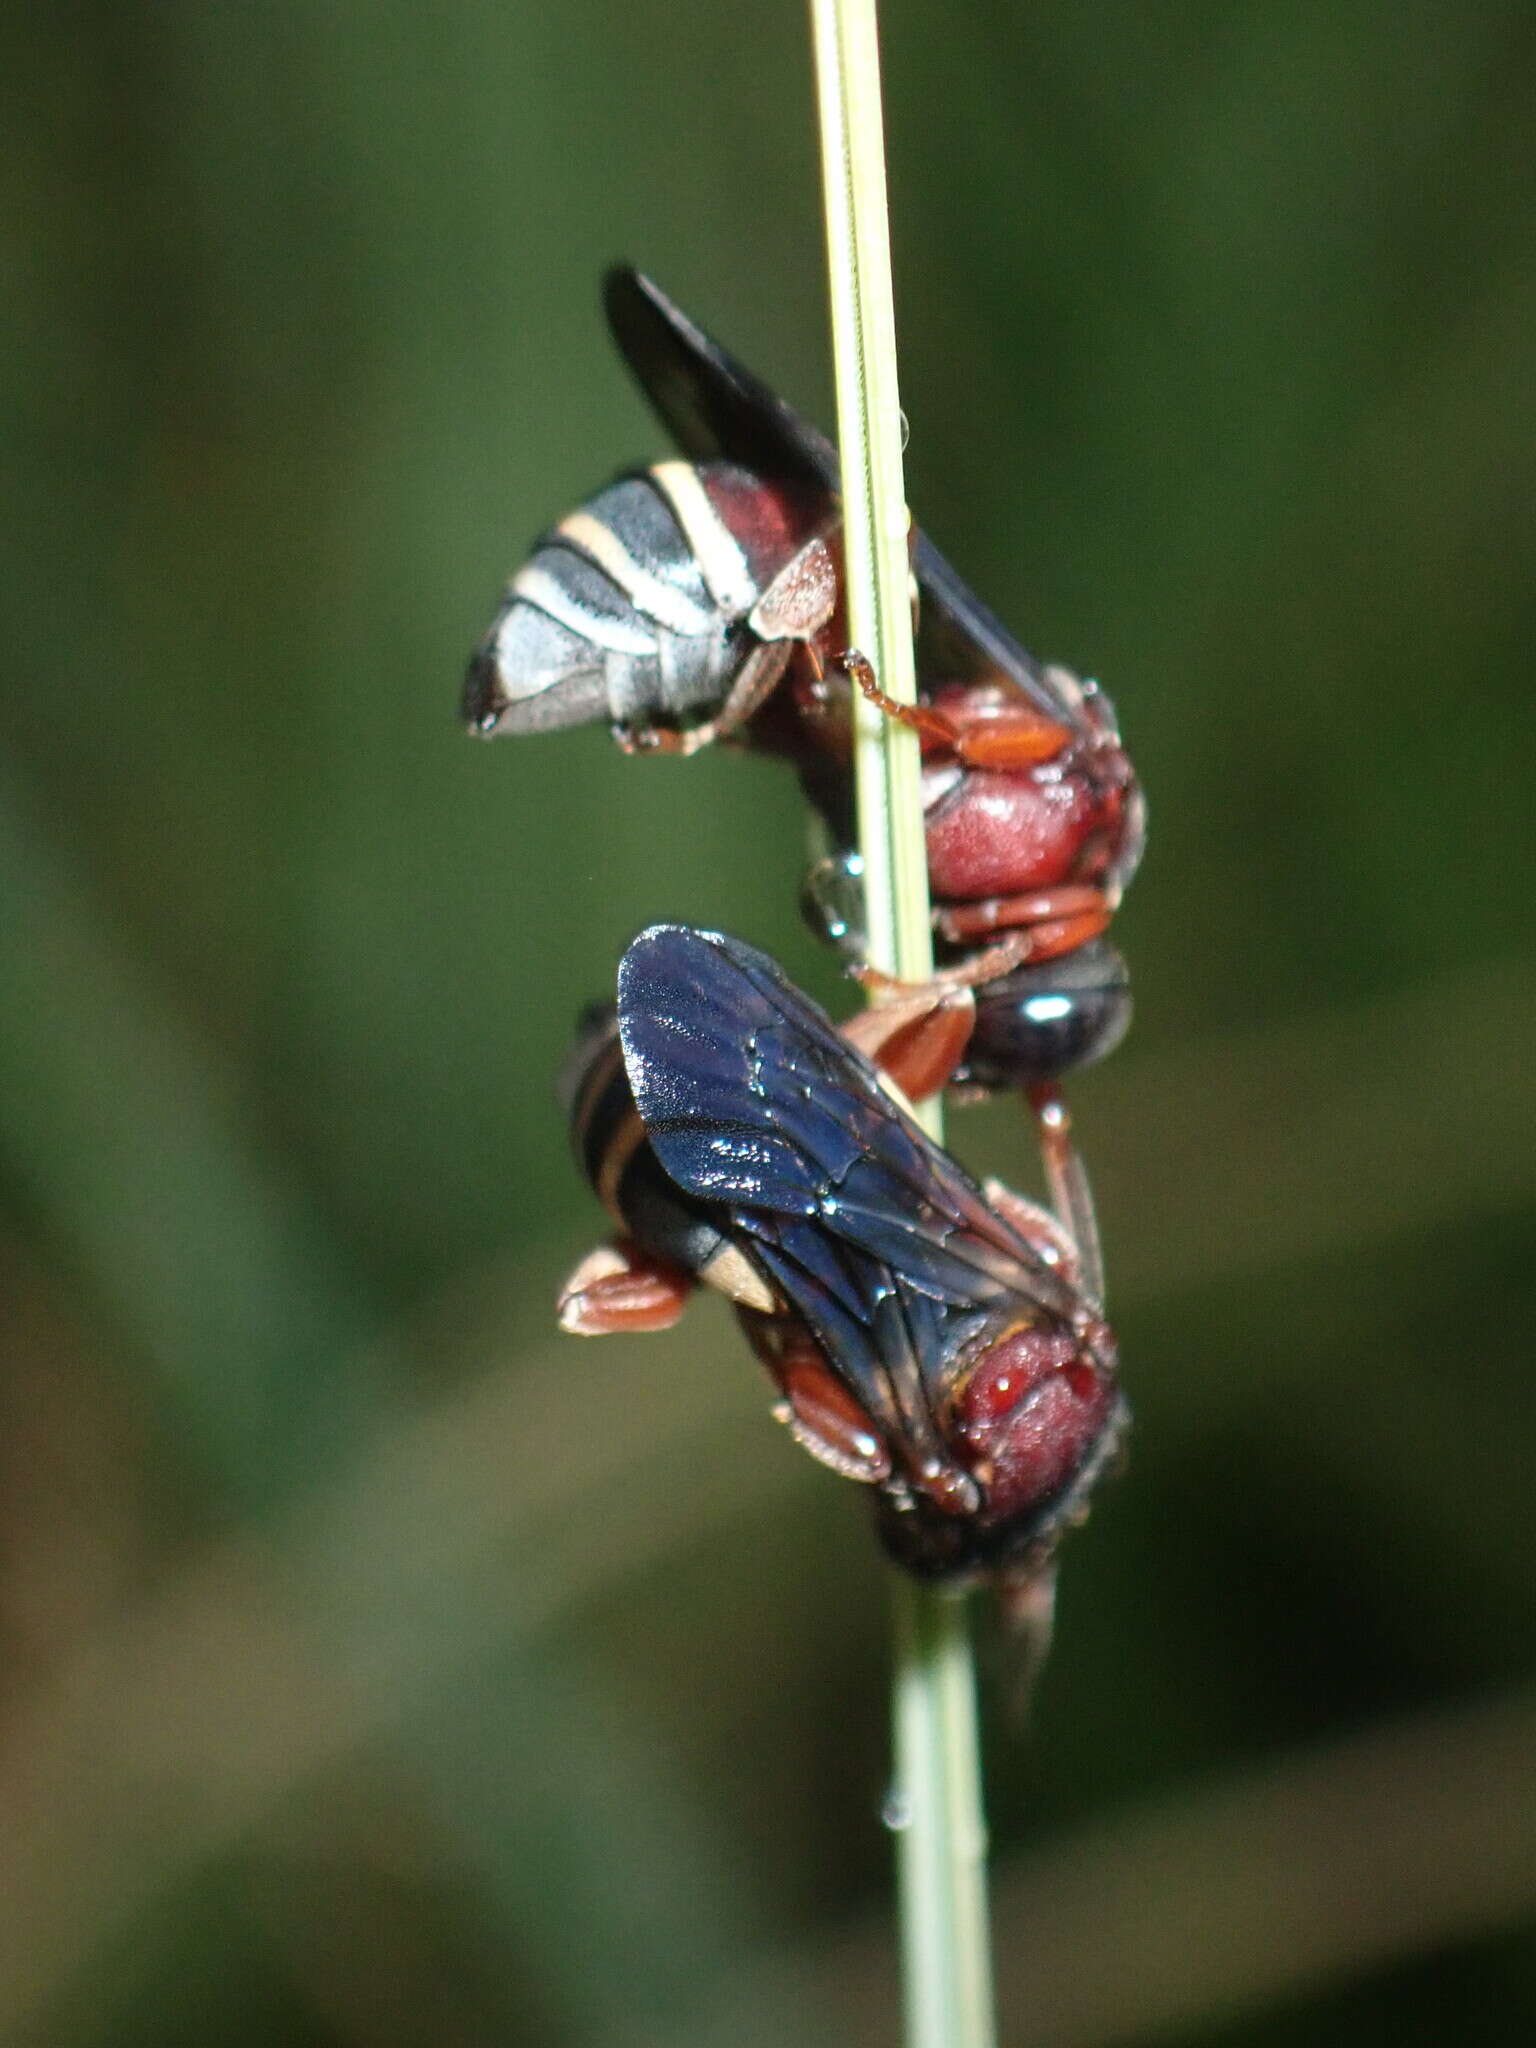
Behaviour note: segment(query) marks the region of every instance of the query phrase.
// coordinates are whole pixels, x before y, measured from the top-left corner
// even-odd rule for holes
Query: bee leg
[[[1043,1206],[1020,1195],[995,1178],[987,1178],[983,1184],[983,1191],[989,1207],[1014,1229],[1039,1256],[1075,1284],[1080,1284],[1080,1251],[1075,1239],[1064,1222]]]
[[[791,642],[760,644],[746,660],[718,712],[710,720],[686,730],[656,725],[615,730],[615,737],[622,750],[628,753],[657,753],[690,756],[736,732],[755,712],[778,684],[790,660]]]
[[[906,982],[869,966],[850,968],[850,974],[883,1007],[906,998],[927,997],[934,1000],[938,991],[949,989],[971,990],[996,979],[1036,957],[1031,929],[1008,930],[996,943],[954,965],[936,970],[929,980],[916,983]]]
[[[861,693],[887,716],[916,730],[934,751],[946,752],[967,767],[1017,772],[1054,759],[1072,745],[1076,736],[1070,728],[1026,706],[978,713],[959,718],[929,705],[900,703],[880,689],[873,666],[859,650],[848,649],[838,662]]]
[[[898,993],[856,1015],[840,1028],[845,1039],[872,1060],[909,1100],[918,1101],[941,1090],[965,1053],[974,1026],[975,1000],[971,987],[942,982],[930,984],[889,984]]]
[[[784,1315],[763,1315],[747,1310],[739,1314],[750,1343],[782,1395],[773,1412],[809,1454],[844,1477],[867,1483],[881,1483],[890,1477],[892,1466],[889,1452],[870,1419],[832,1374],[824,1353],[804,1327]]]
[[[1074,743],[1075,736],[1070,729],[1025,706],[954,722],[953,751],[963,766],[1004,772],[1025,770],[1056,758]]]
[[[709,735],[701,744],[728,737],[747,722],[779,683],[788,665],[792,649],[791,642],[767,641],[748,658],[717,714],[706,726],[698,728],[687,736],[691,742],[700,732]],[[683,751],[697,751],[696,747],[688,746]]]
[[[1042,1081],[1026,1090],[1035,1118],[1043,1165],[1055,1213],[1076,1246],[1077,1279],[1084,1293],[1102,1308],[1104,1293],[1103,1260],[1094,1199],[1085,1166],[1073,1140],[1071,1115],[1056,1084]]]
[[[751,631],[763,642],[810,642],[830,621],[836,609],[838,590],[836,566],[826,542],[818,537],[808,542],[770,582],[746,620]]]
[[[925,705],[902,703],[891,697],[880,688],[873,665],[860,650],[849,648],[839,656],[836,665],[842,669],[859,691],[885,715],[894,721],[917,731],[920,737],[940,749],[951,748],[955,730],[952,721]]]
[[[946,942],[959,945],[1000,932],[1023,935],[1028,941],[1027,949],[1015,964],[1050,959],[1072,951],[1104,932],[1111,920],[1112,905],[1102,889],[1090,884],[1066,884],[1055,888],[940,907],[935,913],[935,929]]]
[[[589,1336],[615,1333],[657,1331],[672,1327],[679,1319],[696,1284],[690,1275],[642,1251],[632,1240],[622,1239],[596,1248],[580,1262],[562,1287],[557,1310],[560,1327],[569,1333]]]
[[[837,576],[831,553],[822,539],[814,538],[774,578],[748,615],[747,626],[760,643],[747,658],[714,717],[686,730],[656,724],[614,728],[614,740],[627,753],[663,753],[688,756],[729,737],[746,724],[781,681],[797,644],[809,647],[834,614],[837,598]]]
[[[950,1013],[964,1015],[964,1030],[955,1022],[935,1027],[929,1037],[935,1065],[945,1044],[939,1030],[952,1032],[951,1069],[958,1063],[968,1043],[974,1015],[974,990],[1028,963],[1046,960],[1075,949],[1108,928],[1109,912],[1101,891],[1083,884],[1009,898],[996,898],[935,914],[939,936],[955,944],[991,931],[1003,932],[995,943],[920,983],[905,982],[864,965],[849,971],[876,1003],[842,1029],[851,1042],[888,1069],[914,1100],[943,1085],[944,1076],[932,1081],[922,1066],[923,1051],[915,1051],[914,1085],[898,1068],[906,1052],[898,1035],[909,1030],[922,1042],[922,1020]]]
[[[843,1036],[877,1063],[911,1100],[920,1100],[943,1087],[965,1052],[974,1026],[976,988],[1005,975],[1029,960],[1048,958],[1080,944],[1106,927],[1108,915],[1080,913],[1009,931],[996,943],[953,967],[939,970],[926,982],[908,983],[868,967],[851,969],[853,976],[877,1001],[841,1027]],[[1070,910],[1078,898],[1100,902],[1097,891],[1075,888],[1015,900],[1029,907],[1050,906],[1054,897],[1066,898]]]

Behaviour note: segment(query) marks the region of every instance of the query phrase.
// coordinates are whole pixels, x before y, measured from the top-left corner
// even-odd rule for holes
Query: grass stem
[[[811,0],[821,139],[842,481],[848,619],[851,642],[872,661],[883,690],[901,702],[915,701],[901,415],[898,395],[875,0]],[[909,2048],[990,2048],[994,2035],[975,1692],[966,1604],[904,1579],[895,1587],[894,1781],[889,1812],[896,1838],[906,2032]],[[907,980],[922,980],[933,970],[917,736],[856,696],[856,791],[870,963]],[[923,1117],[933,1136],[942,1136],[937,1100]]]

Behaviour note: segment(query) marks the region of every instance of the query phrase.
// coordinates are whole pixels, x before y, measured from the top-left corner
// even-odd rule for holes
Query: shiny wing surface
[[[727,460],[766,478],[792,480],[836,496],[841,486],[834,444],[696,325],[646,275],[623,265],[608,272],[604,287],[605,309],[615,341],[656,414],[683,454],[694,461]],[[1039,664],[980,600],[926,536],[918,533],[913,563],[920,587],[919,672],[925,680],[970,682],[1003,672],[1044,712],[1075,725],[1077,708],[1059,697]]]
[[[620,1030],[631,1087],[653,1148],[670,1177],[689,1194],[727,1206],[737,1227],[753,1236],[797,1303],[803,1288],[866,1321],[888,1295],[918,1296],[945,1312],[981,1308],[1022,1296],[1065,1318],[1078,1303],[1074,1290],[990,1210],[970,1177],[892,1101],[873,1068],[763,953],[720,934],[661,924],[641,934],[626,952],[619,971]]]

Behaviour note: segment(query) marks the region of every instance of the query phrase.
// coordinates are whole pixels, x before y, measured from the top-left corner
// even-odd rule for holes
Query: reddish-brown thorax
[[[939,901],[969,901],[1100,879],[1112,859],[1124,804],[1124,767],[1117,750],[1097,750],[989,685],[950,685],[933,693],[933,709],[956,728],[957,742],[949,752],[930,740],[925,744],[926,836],[932,892]],[[977,766],[974,758],[1001,752],[985,742],[1010,730],[1022,757],[1034,740],[1055,737],[1054,749],[1020,766]]]

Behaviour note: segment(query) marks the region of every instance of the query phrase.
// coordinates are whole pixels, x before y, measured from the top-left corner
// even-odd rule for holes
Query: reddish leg
[[[596,1248],[580,1262],[562,1287],[558,1303],[558,1320],[563,1331],[587,1336],[664,1330],[677,1323],[696,1284],[692,1276],[650,1257],[626,1238]]]
[[[935,929],[949,943],[961,944],[999,932],[1018,931],[1029,939],[1029,951],[1019,959],[1044,960],[1069,952],[1105,931],[1111,920],[1110,906],[1102,891],[1094,885],[1077,883],[1006,897],[994,897],[956,904],[946,904],[935,912]]]
[[[1035,957],[1032,934],[1028,929],[1010,933],[997,943],[948,968],[938,969],[927,982],[907,983],[868,966],[850,970],[854,979],[878,1001],[878,1014],[916,1011],[919,1007],[936,1008],[957,991],[968,992],[997,979]]]
[[[944,991],[977,988],[1025,964],[1059,957],[1100,934],[1111,920],[1102,892],[1090,885],[1074,884],[1007,898],[990,898],[974,904],[947,906],[935,913],[935,926],[941,938],[958,944],[999,930],[1003,935],[996,943],[950,967],[938,970],[927,983],[907,983],[869,967],[853,969],[854,976],[870,995],[882,998],[882,1007],[904,1004],[910,1012],[925,997],[932,1006]]]
[[[1007,933],[999,942],[951,968],[940,970],[926,983],[907,983],[868,967],[853,970],[854,977],[877,1001],[841,1027],[844,1036],[875,1062],[914,1102],[940,1090],[963,1056],[974,1024],[974,990],[1032,960],[1049,958],[1071,947],[1058,942],[1060,935],[1086,921],[1078,918],[1060,918]],[[1056,898],[1093,897],[1091,890],[1069,889],[1016,900],[1034,908]],[[1108,917],[1070,940],[1073,946],[1103,929]]]
[[[1076,1245],[1079,1287],[1102,1308],[1104,1280],[1101,1246],[1092,1191],[1085,1167],[1073,1141],[1071,1116],[1055,1083],[1039,1083],[1027,1091],[1035,1115],[1042,1156],[1053,1207]]]
[[[886,694],[879,686],[873,666],[862,652],[849,648],[839,658],[837,663],[866,698],[892,720],[917,731],[921,738],[946,749],[952,745],[953,727],[951,721],[926,706],[902,703]]]
[[[1026,708],[999,714],[956,729],[954,750],[963,766],[1003,771],[1026,769],[1056,758],[1072,743],[1073,734],[1066,728]]]
[[[876,1484],[891,1476],[890,1454],[871,1420],[832,1373],[821,1350],[805,1327],[789,1317],[743,1314],[741,1319],[753,1348],[784,1396],[773,1412],[806,1451],[844,1477]]]
[[[849,649],[842,655],[840,663],[860,692],[890,718],[913,729],[934,748],[950,753],[965,766],[1004,770],[1029,768],[1054,758],[1073,742],[1073,732],[1025,705],[1002,707],[960,722],[930,706],[902,704],[880,689],[872,664],[860,651]]]
[[[974,1025],[975,1001],[969,986],[941,983],[909,985],[880,978],[895,994],[858,1014],[841,1027],[842,1036],[870,1058],[909,1100],[916,1102],[941,1090],[964,1054]]]
[[[994,1178],[988,1178],[982,1187],[988,1204],[1042,1259],[1062,1273],[1069,1282],[1080,1285],[1080,1263],[1079,1248],[1066,1222],[1039,1204],[1024,1197]]]

